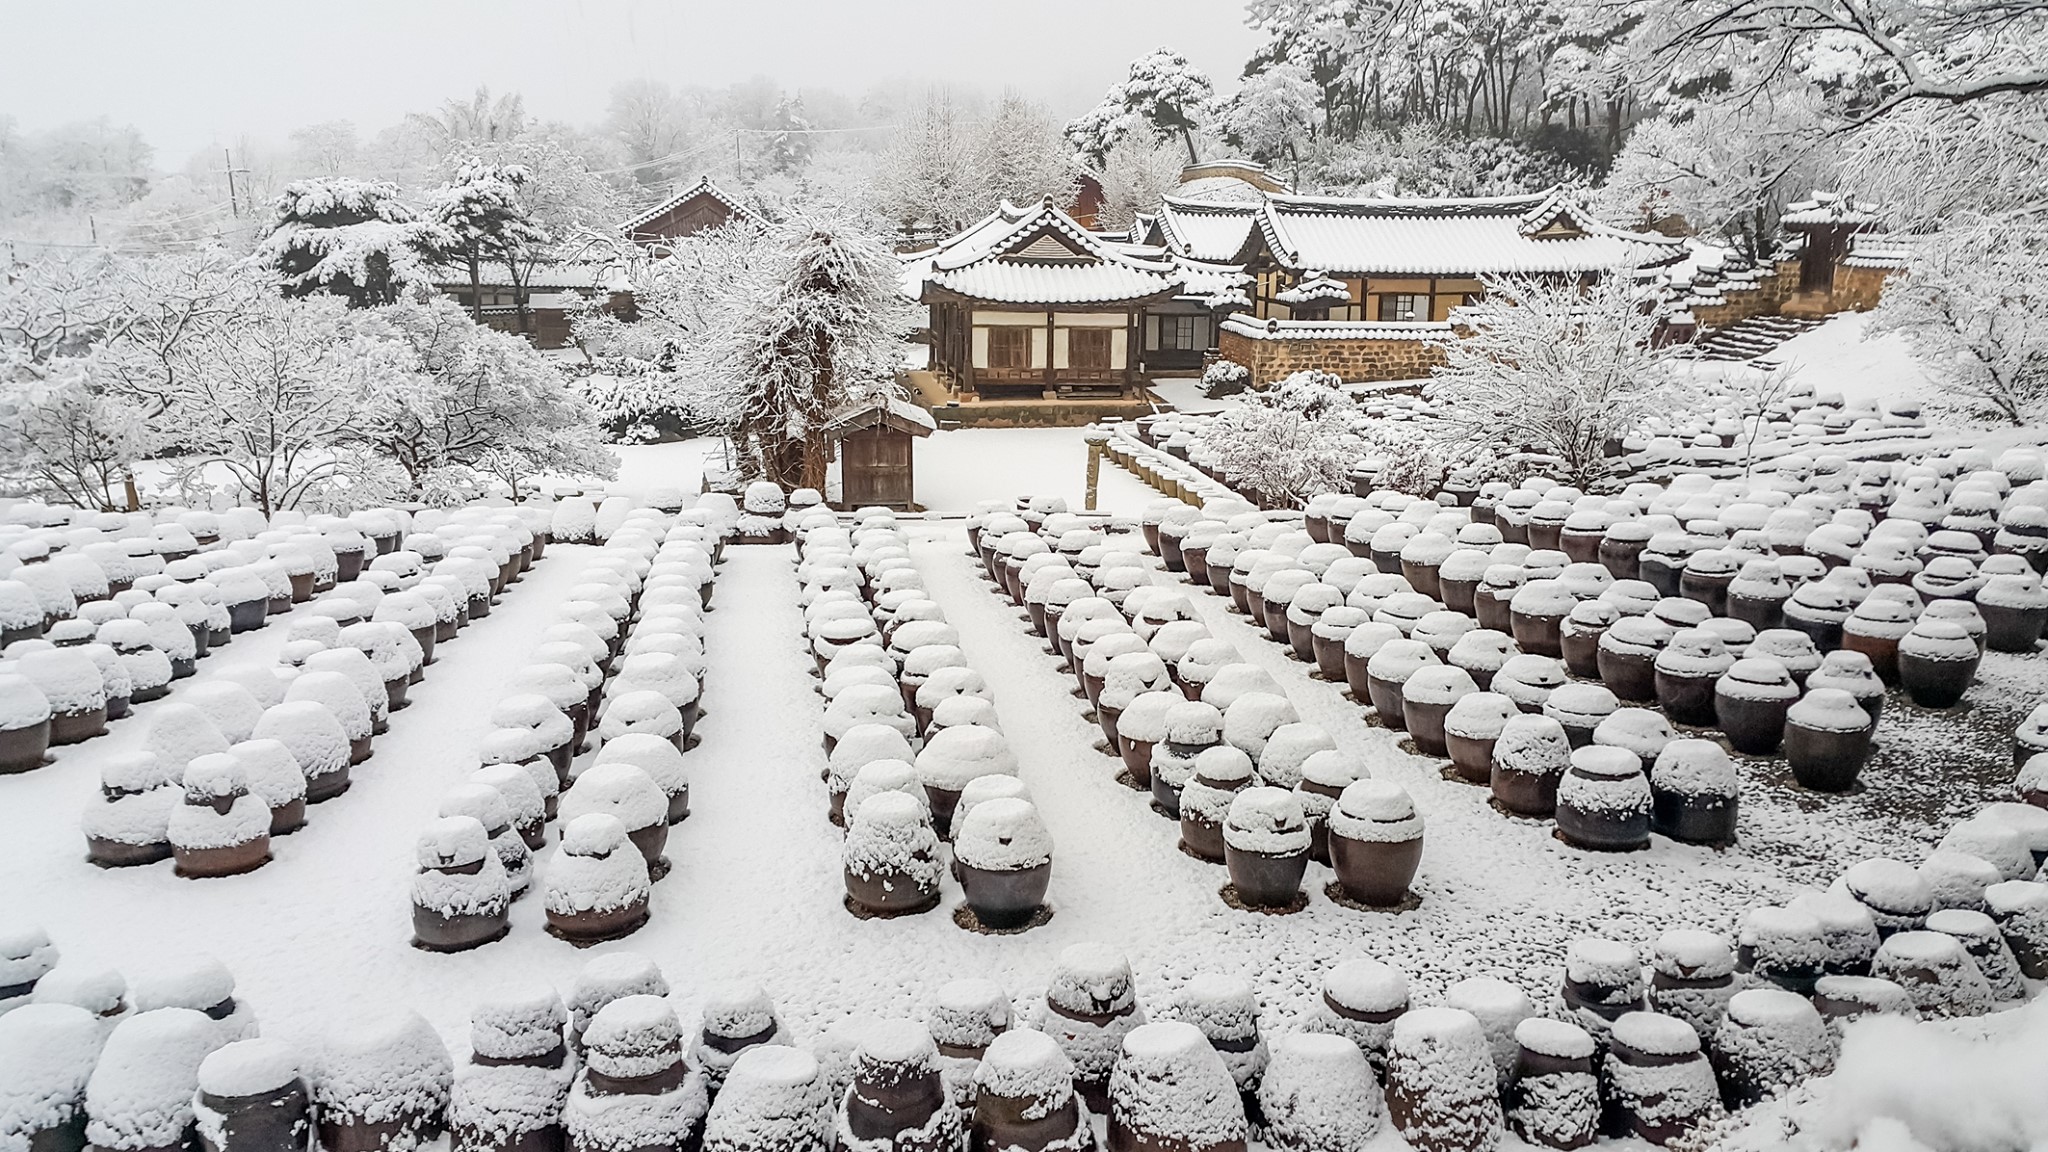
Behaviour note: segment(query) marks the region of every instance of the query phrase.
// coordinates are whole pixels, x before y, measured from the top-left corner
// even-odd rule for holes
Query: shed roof
[[[936,422],[928,410],[900,397],[882,397],[848,406],[833,414],[823,428],[827,439],[837,439],[852,432],[874,427],[886,427],[917,437],[929,436],[936,428]]]

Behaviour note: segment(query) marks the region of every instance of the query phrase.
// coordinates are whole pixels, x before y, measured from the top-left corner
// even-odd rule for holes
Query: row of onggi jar
[[[1000,727],[987,682],[965,659],[957,632],[928,593],[901,527],[888,511],[860,510],[850,530],[828,510],[814,509],[797,520],[799,599],[805,613],[805,642],[821,679],[829,818],[845,829],[841,860],[848,905],[857,915],[885,917],[920,913],[939,906],[948,872],[963,891],[963,907],[955,919],[975,931],[1019,931],[1050,915],[1044,901],[1052,870],[1052,841]]]

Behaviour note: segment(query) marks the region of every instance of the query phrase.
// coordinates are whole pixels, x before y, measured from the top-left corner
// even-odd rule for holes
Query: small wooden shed
[[[835,446],[840,463],[840,497],[835,506],[842,510],[876,505],[908,511],[914,509],[913,439],[929,436],[937,427],[929,411],[906,400],[887,397],[842,410],[827,423],[824,435]]]

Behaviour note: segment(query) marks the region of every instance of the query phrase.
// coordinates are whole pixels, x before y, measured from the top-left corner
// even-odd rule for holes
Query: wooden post
[[[1102,458],[1111,435],[1107,431],[1097,428],[1091,428],[1085,434],[1088,450],[1086,473],[1084,511],[1097,511],[1099,480]]]

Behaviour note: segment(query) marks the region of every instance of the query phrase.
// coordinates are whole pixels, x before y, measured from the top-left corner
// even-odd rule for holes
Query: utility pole
[[[233,166],[231,152],[228,148],[224,146],[223,150],[230,201],[231,215],[238,220],[239,214],[236,197],[235,179],[235,170]]]

